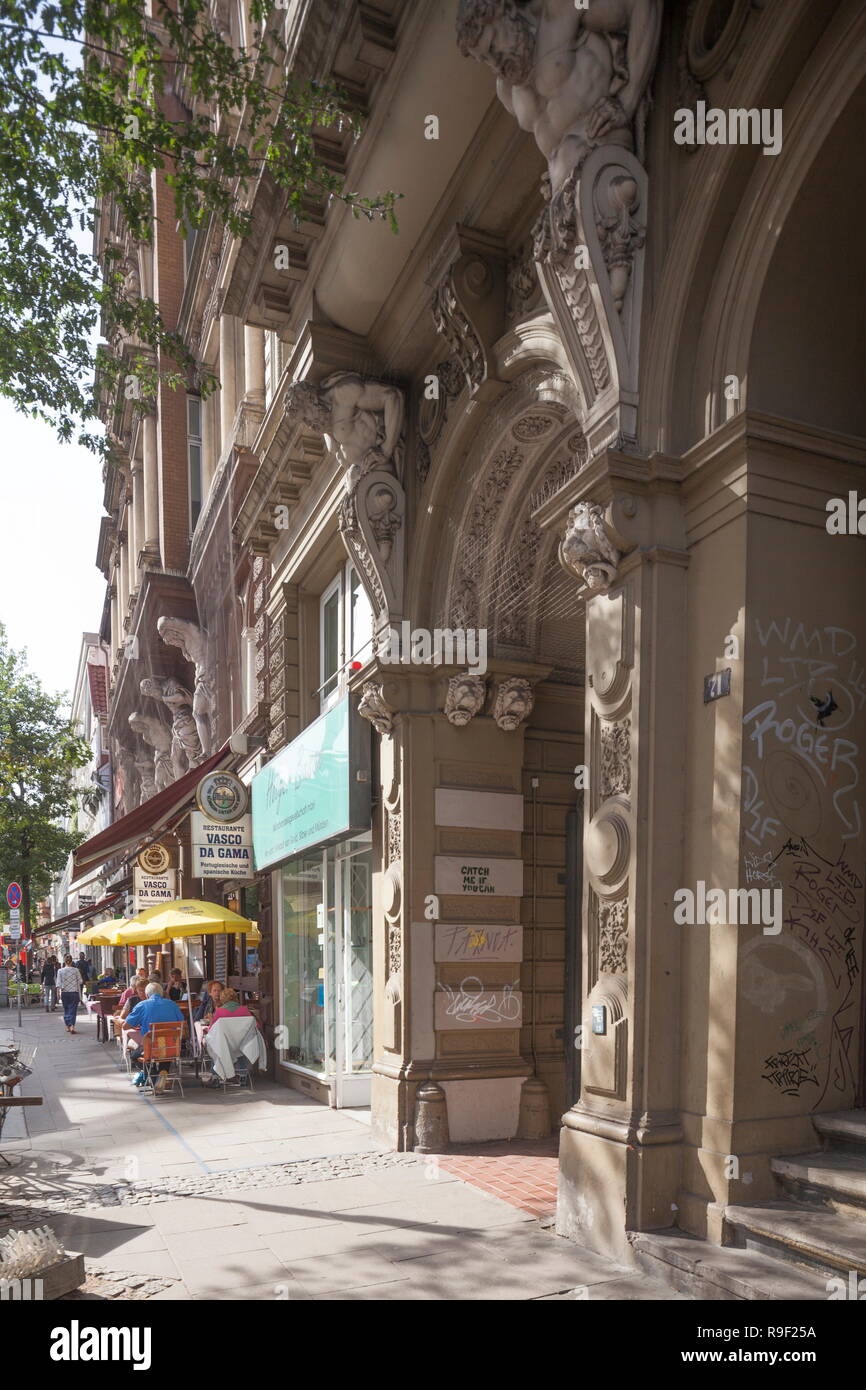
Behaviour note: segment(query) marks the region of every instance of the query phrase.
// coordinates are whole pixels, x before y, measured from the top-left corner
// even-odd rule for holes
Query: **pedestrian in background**
[[[64,1015],[64,1022],[68,1033],[72,1034],[76,1031],[74,1027],[80,1002],[82,985],[82,977],[79,971],[75,966],[71,955],[66,955],[63,967],[58,971],[56,979],[60,994]]]
[[[45,961],[41,973],[41,980],[45,1002],[45,1011],[55,1011],[57,992],[56,985],[56,977],[59,966],[56,956],[50,954]]]

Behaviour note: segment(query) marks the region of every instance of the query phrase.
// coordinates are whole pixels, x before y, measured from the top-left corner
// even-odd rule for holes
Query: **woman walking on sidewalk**
[[[74,1034],[76,1030],[74,1026],[80,1001],[82,982],[81,976],[73,964],[72,955],[66,955],[63,967],[57,972],[57,985],[59,989],[64,1015],[64,1021],[68,1033]]]

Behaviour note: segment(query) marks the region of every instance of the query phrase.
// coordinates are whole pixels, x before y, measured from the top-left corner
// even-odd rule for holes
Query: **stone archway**
[[[544,622],[543,579],[556,540],[543,534],[533,515],[541,504],[577,475],[588,459],[588,444],[574,416],[574,393],[567,376],[538,366],[518,378],[491,411],[471,453],[483,460],[465,481],[452,509],[456,515],[448,554],[443,559],[435,588],[434,611],[439,622],[456,627],[487,627],[490,651],[509,659],[545,662],[541,636]]]

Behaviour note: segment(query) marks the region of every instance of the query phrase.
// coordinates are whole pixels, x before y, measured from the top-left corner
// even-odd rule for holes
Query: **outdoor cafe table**
[[[88,1008],[91,1014],[97,1018],[97,1041],[104,1043],[109,1040],[109,1021],[120,998],[120,991],[101,992],[97,997],[88,1000]]]

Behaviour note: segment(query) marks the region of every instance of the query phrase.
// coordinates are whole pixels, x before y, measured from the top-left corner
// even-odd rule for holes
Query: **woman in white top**
[[[65,1025],[68,1033],[75,1033],[75,1024],[80,1001],[81,985],[81,976],[78,970],[73,964],[72,955],[65,955],[64,964],[57,973],[56,984],[59,990],[63,1009]]]

